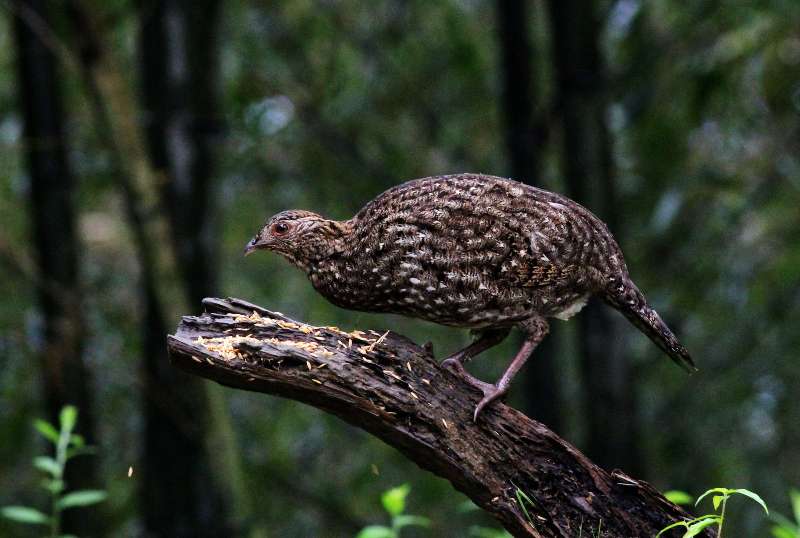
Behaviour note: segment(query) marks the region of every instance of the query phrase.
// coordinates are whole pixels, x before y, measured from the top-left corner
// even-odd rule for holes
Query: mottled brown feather
[[[561,195],[507,179],[481,174],[459,174],[417,179],[389,189],[372,200],[350,220],[341,222],[327,220],[313,213],[295,210],[274,215],[250,245],[277,251],[306,272],[314,287],[335,305],[350,309],[401,314],[448,325],[482,329],[525,325],[526,320],[553,317],[570,317],[593,293],[620,310],[663,349],[682,365],[691,366],[691,359],[631,281],[621,251],[605,224],[584,207]],[[290,222],[297,230],[282,239],[269,232],[276,222]],[[628,293],[637,298],[633,303],[626,299]]]

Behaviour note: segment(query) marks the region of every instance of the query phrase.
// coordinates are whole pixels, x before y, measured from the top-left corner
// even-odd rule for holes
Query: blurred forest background
[[[164,342],[182,314],[199,313],[204,295],[237,296],[316,324],[382,331],[389,327],[422,343],[431,339],[442,356],[470,341],[467,332],[399,318],[346,312],[326,303],[299,272],[273,254],[242,258],[242,248],[270,214],[294,206],[345,219],[385,188],[416,177],[464,171],[503,174],[580,200],[607,221],[626,252],[631,274],[693,354],[702,371],[689,378],[616,313],[596,305],[560,325],[514,384],[509,402],[543,421],[606,468],[618,467],[663,489],[680,488],[696,494],[714,486],[747,487],[761,494],[772,509],[789,514],[787,491],[800,485],[800,44],[800,3],[795,0],[441,0],[197,0],[0,0],[0,504],[44,504],[30,460],[45,447],[30,425],[34,417],[53,417],[65,401],[80,407],[79,429],[98,447],[98,455],[78,460],[68,477],[71,487],[99,487],[110,492],[106,503],[73,514],[66,526],[80,536],[353,536],[363,525],[382,521],[379,492],[406,481],[412,485],[409,512],[430,517],[434,525],[417,536],[466,536],[471,525],[499,526],[481,514],[461,511],[464,497],[377,440],[323,413],[295,402],[213,386],[170,368]],[[768,528],[757,506],[743,506],[734,512],[734,536],[767,536]],[[488,380],[500,375],[514,342],[492,350],[473,370]],[[26,528],[0,520],[0,536],[25,536]]]

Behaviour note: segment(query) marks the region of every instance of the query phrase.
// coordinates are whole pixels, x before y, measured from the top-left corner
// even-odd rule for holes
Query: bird
[[[631,279],[621,250],[606,225],[593,213],[568,197],[509,179],[478,173],[462,173],[415,179],[388,189],[376,197],[348,220],[336,221],[307,210],[286,210],[271,216],[245,247],[245,256],[260,249],[276,252],[305,273],[315,289],[336,306],[359,311],[398,314],[455,327],[471,329],[478,337],[470,344],[443,360],[441,364],[484,395],[474,409],[473,420],[477,421],[484,408],[507,393],[511,381],[549,331],[549,319],[570,320],[594,295],[618,311],[688,373],[696,371],[693,359]],[[470,359],[503,341],[514,327],[524,334],[523,342],[497,383],[491,384],[474,377],[464,367]]]

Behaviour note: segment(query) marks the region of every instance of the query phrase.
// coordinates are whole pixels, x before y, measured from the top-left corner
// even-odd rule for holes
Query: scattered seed
[[[375,341],[369,346],[369,350],[371,353],[374,349],[374,347],[383,342],[383,341],[389,333],[388,329],[383,335],[382,335]]]

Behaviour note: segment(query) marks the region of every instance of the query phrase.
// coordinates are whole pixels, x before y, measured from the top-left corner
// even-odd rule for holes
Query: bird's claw
[[[427,341],[423,346],[424,351],[429,355],[429,356],[434,357],[434,353],[433,342],[431,341]]]
[[[483,397],[477,405],[474,412],[473,421],[476,423],[481,412],[486,406],[505,395],[508,389],[501,389],[495,385],[487,384],[483,384],[486,386],[480,387],[484,395]]]
[[[450,357],[441,362],[441,366],[446,369],[459,376],[471,386],[483,393],[483,397],[477,405],[474,412],[473,417],[474,422],[476,422],[480,414],[486,406],[506,394],[508,388],[501,388],[496,385],[484,382],[476,378],[467,372],[462,362],[457,357]]]
[[[465,369],[462,363],[457,358],[450,357],[442,361],[441,367],[448,370],[453,373],[460,375],[464,375]]]

